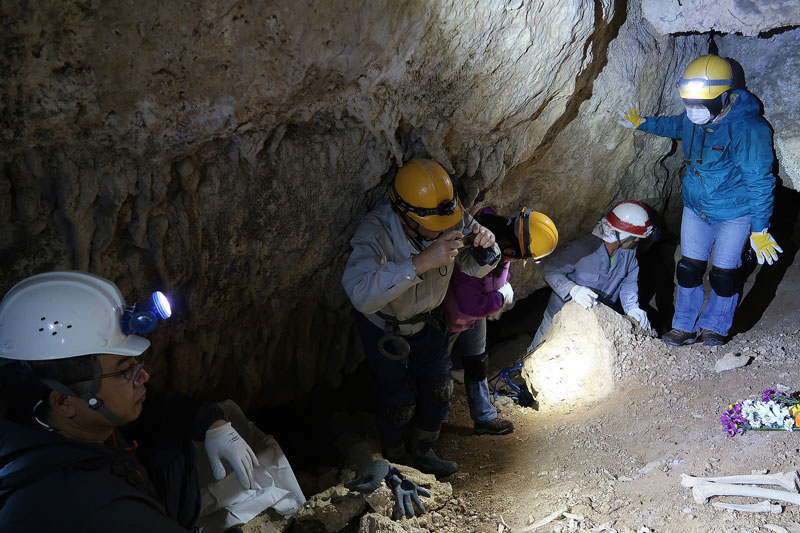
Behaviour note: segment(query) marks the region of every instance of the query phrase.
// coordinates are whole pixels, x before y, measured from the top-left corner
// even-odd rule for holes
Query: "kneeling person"
[[[540,343],[542,337],[552,324],[553,317],[570,298],[583,307],[588,308],[600,302],[613,306],[619,298],[625,313],[637,321],[643,329],[650,330],[647,314],[639,308],[638,295],[638,274],[639,270],[635,247],[641,238],[647,238],[652,232],[653,227],[646,208],[641,203],[634,201],[624,201],[615,205],[594,229],[591,233],[572,242],[561,251],[546,260],[543,267],[543,277],[553,291],[550,297],[541,323],[528,350],[533,351]]]

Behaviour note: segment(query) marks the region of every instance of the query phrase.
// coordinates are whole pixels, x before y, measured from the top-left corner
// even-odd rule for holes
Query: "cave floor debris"
[[[772,523],[787,528],[800,522],[800,507],[786,504],[782,515],[737,513],[694,502],[691,491],[681,486],[681,474],[717,476],[797,470],[800,453],[800,432],[749,432],[729,438],[720,426],[719,417],[728,404],[776,385],[799,389],[795,368],[800,351],[800,311],[790,296],[776,297],[761,320],[752,330],[735,336],[727,345],[718,347],[688,346],[674,348],[652,341],[624,348],[632,363],[609,397],[593,406],[564,413],[546,413],[505,403],[500,415],[515,422],[515,432],[502,436],[473,436],[462,387],[458,387],[448,423],[444,426],[438,447],[442,456],[459,461],[460,470],[450,478],[454,491],[453,501],[429,521],[441,532],[495,532],[521,529],[563,508],[569,512],[535,531],[598,531],[641,532],[698,531],[755,532]],[[752,357],[751,364],[722,373],[715,372],[715,362],[731,353]],[[734,503],[752,503],[745,498],[713,498]]]

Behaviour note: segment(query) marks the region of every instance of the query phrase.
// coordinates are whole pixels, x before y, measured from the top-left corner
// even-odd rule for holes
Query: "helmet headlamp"
[[[160,291],[155,291],[146,301],[127,307],[123,313],[121,319],[121,329],[125,335],[140,334],[147,334],[152,332],[155,328],[159,320],[169,318],[172,312],[170,303],[166,296]]]
[[[730,79],[719,79],[715,80],[698,78],[690,79],[682,78],[676,83],[676,87],[679,89],[681,85],[685,85],[689,90],[696,91],[700,90],[706,87],[717,86],[731,86],[734,80]]]
[[[454,191],[452,198],[443,201],[433,208],[422,207],[414,206],[406,202],[398,193],[395,187],[394,183],[390,183],[390,189],[392,193],[393,204],[404,213],[411,212],[421,217],[438,216],[448,216],[452,215],[456,212],[458,205],[457,200],[457,196]]]

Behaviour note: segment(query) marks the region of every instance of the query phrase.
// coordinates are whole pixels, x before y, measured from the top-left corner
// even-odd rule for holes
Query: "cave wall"
[[[414,156],[430,156],[450,171],[468,208],[492,205],[508,215],[525,205],[552,215],[564,242],[590,229],[613,201],[636,197],[663,211],[678,192],[681,160],[672,141],[630,132],[616,124],[618,108],[639,100],[645,113],[676,113],[682,108],[673,86],[687,62],[705,51],[705,37],[663,35],[644,18],[639,1],[607,0],[522,1],[375,0],[352,2],[133,1],[20,0],[2,3],[0,143],[0,290],[28,275],[52,269],[84,269],[114,279],[131,302],[157,287],[173,296],[177,313],[152,335],[154,382],[198,396],[234,398],[248,408],[283,403],[319,384],[336,385],[363,357],[352,327],[352,309],[339,283],[351,235],[362,216],[383,197],[386,184],[400,163]],[[750,87],[764,89],[767,118],[788,123],[794,96],[776,98],[752,76]],[[781,61],[777,50],[762,38],[760,54],[741,55],[744,66],[760,72]],[[515,267],[515,291],[521,296],[542,285],[537,266]],[[739,52],[741,37],[729,36],[721,46]],[[797,31],[791,29],[772,38],[796,43]],[[797,136],[788,135],[783,150],[793,154]],[[797,174],[797,165],[788,154],[782,168]]]

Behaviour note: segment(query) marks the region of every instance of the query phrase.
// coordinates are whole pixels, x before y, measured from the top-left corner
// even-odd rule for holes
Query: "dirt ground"
[[[560,510],[567,510],[573,518],[561,517],[534,531],[703,532],[744,532],[779,531],[765,526],[778,525],[791,533],[793,525],[800,528],[800,508],[785,503],[782,514],[734,513],[694,502],[690,489],[680,486],[681,473],[699,476],[719,476],[796,470],[800,454],[800,432],[750,432],[732,437],[725,435],[718,418],[727,405],[778,385],[793,391],[800,390],[796,368],[800,345],[800,268],[794,265],[788,268],[759,321],[747,331],[736,335],[723,347],[690,346],[671,348],[656,340],[645,339],[626,355],[631,365],[611,395],[601,403],[573,412],[548,414],[506,403],[500,416],[514,420],[515,432],[502,436],[473,436],[462,385],[457,387],[449,422],[445,424],[438,446],[439,455],[459,462],[460,470],[449,479],[455,493],[449,505],[425,517],[420,524],[430,530],[449,532],[499,532],[520,529]],[[716,374],[714,363],[728,352],[752,357],[750,364],[740,368]],[[718,497],[711,500],[735,503],[756,503],[754,498]]]

